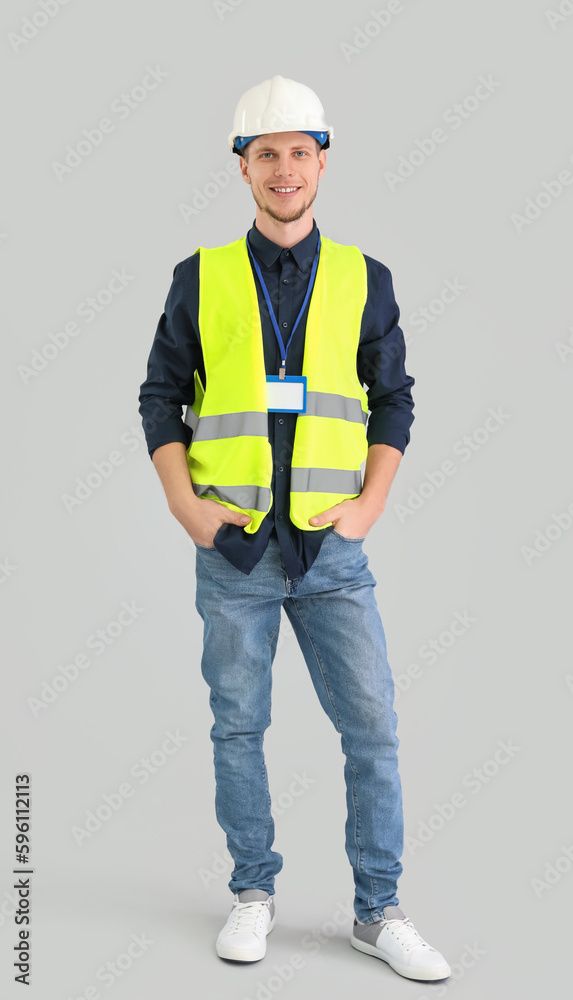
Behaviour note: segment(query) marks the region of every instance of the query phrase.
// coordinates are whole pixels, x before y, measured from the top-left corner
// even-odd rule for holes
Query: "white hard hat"
[[[290,131],[301,131],[313,135],[321,142],[322,148],[328,148],[333,134],[333,127],[327,125],[323,106],[314,91],[305,85],[279,75],[275,75],[245,92],[239,100],[235,112],[232,131],[229,135],[228,140],[231,150],[238,153],[247,142],[259,135]]]

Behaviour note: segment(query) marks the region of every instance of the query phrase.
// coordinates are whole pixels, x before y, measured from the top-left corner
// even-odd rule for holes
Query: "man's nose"
[[[294,167],[291,160],[287,155],[283,157],[279,157],[277,161],[275,169],[275,173],[280,176],[288,176],[294,172]]]

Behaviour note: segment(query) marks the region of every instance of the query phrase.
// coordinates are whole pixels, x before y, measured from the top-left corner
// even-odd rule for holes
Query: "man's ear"
[[[246,160],[244,156],[240,156],[240,164],[241,174],[246,183],[251,184],[250,179],[248,176],[248,165]]]

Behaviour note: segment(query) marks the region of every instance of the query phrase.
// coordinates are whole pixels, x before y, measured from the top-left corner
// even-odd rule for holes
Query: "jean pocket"
[[[366,536],[358,537],[351,537],[345,536],[341,534],[333,527],[332,531],[334,535],[335,535],[342,540],[348,542],[356,542],[360,543],[365,540]]]

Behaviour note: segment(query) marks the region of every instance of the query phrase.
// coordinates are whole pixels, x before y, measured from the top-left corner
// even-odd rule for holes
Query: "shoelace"
[[[388,926],[391,932],[399,939],[400,943],[406,944],[408,952],[411,948],[420,946],[428,948],[432,947],[420,936],[408,917],[403,920],[393,919],[380,922],[384,926]]]
[[[261,906],[269,906],[270,899],[266,900],[261,900],[245,902],[235,902],[233,913],[233,925],[232,929],[235,931],[247,931],[256,929],[256,925],[262,914]]]

